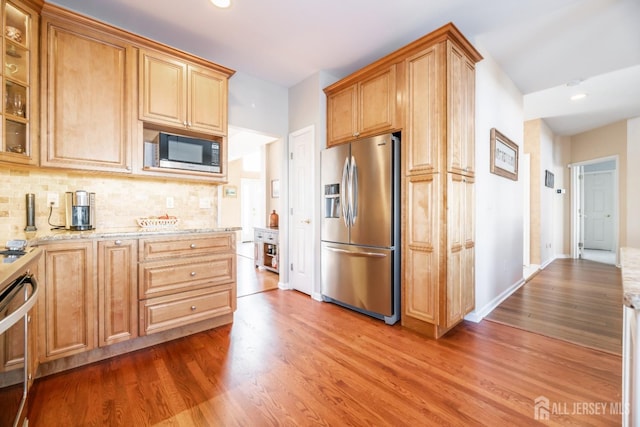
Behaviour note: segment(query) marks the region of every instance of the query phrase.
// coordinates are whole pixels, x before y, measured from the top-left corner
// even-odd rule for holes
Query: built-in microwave
[[[164,168],[217,173],[221,173],[220,148],[220,142],[216,141],[171,134],[163,132],[159,132],[156,138],[151,142],[145,143],[145,166],[150,166]]]

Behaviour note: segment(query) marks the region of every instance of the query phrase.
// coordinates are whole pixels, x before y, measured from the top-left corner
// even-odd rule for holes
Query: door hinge
[[[293,265],[291,262],[290,267],[290,271],[293,271]]]
[[[291,152],[290,155],[290,159],[293,160],[293,152]]]
[[[290,208],[290,215],[293,215],[293,208]]]

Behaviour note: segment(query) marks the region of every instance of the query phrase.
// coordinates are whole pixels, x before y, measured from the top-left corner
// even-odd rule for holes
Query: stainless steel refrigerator
[[[398,135],[386,134],[328,148],[321,153],[321,179],[323,195],[322,205],[321,252],[321,285],[323,299],[383,320],[388,324],[395,324],[400,319],[400,256],[399,165],[400,141]]]

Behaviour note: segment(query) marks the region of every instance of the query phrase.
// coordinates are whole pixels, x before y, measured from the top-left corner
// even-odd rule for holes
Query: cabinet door
[[[38,85],[38,51],[39,19],[36,11],[20,3],[2,2],[2,15],[4,19],[5,28],[4,37],[0,37],[0,46],[3,52],[4,64],[0,77],[3,98],[4,102],[0,104],[0,162],[38,165],[38,147],[39,100]],[[18,32],[10,32],[9,28],[15,28]]]
[[[439,171],[439,151],[443,141],[442,126],[442,106],[440,101],[442,89],[439,62],[443,48],[442,44],[438,44],[407,58],[405,65],[406,73],[406,128],[403,134],[403,143],[405,147],[405,157],[406,173],[410,175],[436,172]]]
[[[186,113],[187,109],[187,65],[183,62],[171,57],[155,52],[140,50],[139,58],[140,72],[139,84],[140,120],[177,127],[186,127],[187,123]]]
[[[190,130],[215,134],[226,135],[227,131],[227,92],[228,80],[225,75],[200,67],[188,66],[188,80],[189,86],[188,91],[189,97],[188,104],[189,108],[188,113],[188,126]]]
[[[475,126],[474,122],[475,106],[475,68],[473,63],[459,50],[449,42],[447,42],[448,74],[447,72],[448,102],[448,128],[447,155],[449,172],[458,173],[469,176],[473,176],[475,172]]]
[[[98,329],[99,345],[104,346],[137,337],[137,240],[110,240],[98,242]]]
[[[50,244],[44,247],[44,270],[45,282],[41,289],[44,293],[39,300],[40,307],[40,352],[42,362],[94,349],[96,340],[95,331],[97,320],[95,304],[95,285],[93,273],[93,242]]]
[[[394,128],[396,121],[396,66],[393,65],[383,71],[369,78],[365,79],[359,83],[358,128],[357,137],[372,135],[386,130],[390,130]]]
[[[438,174],[428,174],[407,178],[406,189],[406,212],[403,216],[405,223],[403,238],[403,285],[402,289],[403,303],[403,311],[402,318],[405,323],[411,319],[438,325],[439,319],[439,282],[440,278],[439,267],[440,206],[438,202],[439,194],[440,178]]]
[[[449,173],[447,195],[447,222],[448,226],[447,237],[447,297],[446,314],[444,323],[448,327],[452,326],[458,322],[475,307],[474,243],[474,182],[471,178],[456,174]]]
[[[129,173],[131,169],[131,93],[135,55],[132,48],[119,40],[82,26],[44,19],[43,44],[46,48],[46,58],[43,62],[42,75],[45,80],[42,107],[46,111],[42,140],[41,162],[43,166],[97,171],[124,172]]]
[[[342,143],[353,139],[357,134],[357,118],[358,120],[357,112],[358,98],[357,96],[358,86],[355,84],[344,89],[332,94],[328,95],[327,100],[327,145],[330,146]]]

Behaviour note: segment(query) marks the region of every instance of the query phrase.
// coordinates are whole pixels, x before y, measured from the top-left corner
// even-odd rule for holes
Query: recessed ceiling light
[[[227,8],[230,6],[231,0],[211,0],[212,3],[216,6],[222,8]]]
[[[575,101],[583,99],[587,97],[587,94],[585,93],[579,93],[572,95],[570,98],[570,100]]]

